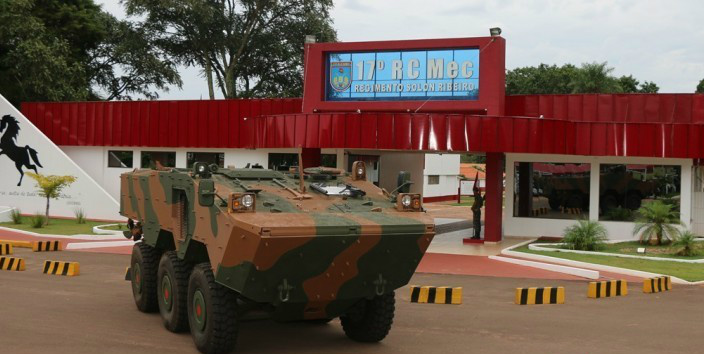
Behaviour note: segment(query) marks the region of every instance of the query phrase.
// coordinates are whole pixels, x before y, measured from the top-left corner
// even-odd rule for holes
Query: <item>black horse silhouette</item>
[[[13,117],[9,115],[4,115],[0,121],[0,134],[7,128],[7,130],[0,139],[0,156],[4,154],[14,162],[17,169],[20,173],[20,179],[17,186],[21,186],[22,180],[24,176],[23,166],[38,173],[37,167],[38,166],[43,168],[38,159],[37,151],[29,146],[20,147],[16,145],[16,139],[20,129],[18,121]],[[31,162],[32,160],[37,166],[33,165]]]

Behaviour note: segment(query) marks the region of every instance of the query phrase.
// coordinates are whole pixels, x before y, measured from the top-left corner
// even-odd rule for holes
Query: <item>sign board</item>
[[[331,101],[400,100],[479,100],[479,48],[463,48],[461,49],[445,49],[365,52],[336,52],[327,54],[326,99]]]
[[[75,210],[82,209],[89,219],[112,220],[124,220],[119,214],[119,203],[38,129],[0,94],[0,205],[18,209],[24,214],[43,213],[46,206],[46,200],[38,195],[34,180],[25,173],[34,172],[45,175],[70,175],[76,177],[76,181],[63,191],[59,200],[51,200],[50,207],[51,216],[74,218]]]
[[[498,37],[489,37],[362,42],[305,43],[305,60],[303,113],[346,112],[359,112],[364,111],[406,113],[429,113],[436,112],[487,115],[503,115],[505,104],[505,39]]]

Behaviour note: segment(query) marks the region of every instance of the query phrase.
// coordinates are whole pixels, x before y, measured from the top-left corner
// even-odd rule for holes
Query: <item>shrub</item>
[[[86,222],[86,216],[84,210],[80,208],[78,208],[74,210],[75,219],[78,224],[85,224]]]
[[[606,213],[605,217],[607,220],[620,221],[629,221],[633,219],[633,212],[629,209],[618,206],[620,207],[609,209]]]
[[[30,221],[33,228],[43,228],[45,225],[45,216],[38,212],[33,216],[32,216]]]
[[[563,242],[567,248],[575,250],[593,251],[601,249],[607,239],[607,233],[605,228],[598,221],[582,220],[578,220],[578,223],[565,229],[564,234]]]
[[[15,208],[16,209],[12,209],[11,214],[11,219],[14,224],[22,224],[23,220],[20,210]]]
[[[641,243],[647,243],[655,238],[657,245],[662,245],[663,240],[670,240],[679,232],[675,225],[681,225],[679,218],[679,212],[675,210],[672,205],[664,203],[661,201],[657,200],[652,202],[645,204],[638,209],[638,217],[633,232],[634,236],[640,234],[640,239]]]
[[[685,231],[678,234],[672,244],[672,246],[680,249],[677,253],[677,255],[684,256],[694,256],[698,253],[695,249],[696,241],[697,236],[690,231]]]

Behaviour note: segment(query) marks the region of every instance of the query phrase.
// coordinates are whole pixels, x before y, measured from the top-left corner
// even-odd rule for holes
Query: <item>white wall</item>
[[[459,184],[458,176],[460,172],[460,154],[425,154],[424,183],[423,197],[431,197],[457,195]],[[436,185],[432,185],[428,184],[428,176],[438,174],[440,183]]]
[[[38,167],[38,172],[45,175],[71,175],[77,177],[77,181],[64,190],[60,199],[51,201],[50,211],[52,216],[65,217],[74,217],[75,209],[83,209],[90,219],[122,220],[118,213],[118,202],[92,178],[92,174],[98,174],[95,161],[85,166],[94,172],[88,173],[80,167],[0,95],[0,118],[9,114],[19,121],[20,130],[16,140],[11,143],[22,148],[29,146],[37,151],[39,161],[43,167]],[[27,214],[45,211],[45,199],[36,195],[35,181],[25,174],[21,187],[17,185],[20,175],[13,161],[4,153],[0,158],[0,204],[20,209],[22,213]],[[0,135],[6,134],[8,130],[4,130]],[[24,172],[28,170],[23,167]]]
[[[569,163],[591,163],[590,191],[599,191],[599,164],[618,164],[622,163],[676,165],[681,166],[681,185],[680,218],[687,228],[691,228],[692,172],[693,167],[692,160],[688,159],[647,158],[637,157],[602,157],[559,155],[513,154],[506,154],[506,181],[505,198],[509,198],[505,204],[504,217],[504,234],[510,236],[529,236],[533,237],[548,236],[561,236],[565,228],[574,224],[576,220],[566,220],[539,218],[519,217],[513,217],[514,203],[512,203],[514,191],[514,162],[546,162]],[[634,239],[632,232],[635,223],[629,222],[602,221],[611,239]],[[598,193],[591,193],[588,219],[598,221]]]

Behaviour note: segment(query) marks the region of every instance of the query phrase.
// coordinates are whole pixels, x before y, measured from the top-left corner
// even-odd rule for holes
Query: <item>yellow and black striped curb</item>
[[[462,287],[443,287],[421,286],[423,287],[415,286],[411,286],[411,303],[424,303],[447,304],[462,304]]]
[[[52,240],[54,241],[36,241],[32,243],[32,249],[34,252],[55,251],[61,251],[62,249],[61,243],[57,240]]]
[[[589,298],[599,298],[619,296],[624,296],[628,294],[628,286],[626,280],[613,280],[609,281],[590,282],[588,286],[588,294],[587,294]]]
[[[0,243],[13,245],[11,246],[15,247],[20,248],[32,248],[33,246],[31,241],[26,241],[6,240],[0,240]]]
[[[661,276],[657,277],[649,278],[643,280],[643,293],[654,293],[671,290],[672,286],[671,277],[669,276]]]
[[[521,305],[544,304],[564,304],[565,300],[565,291],[564,287],[533,287],[529,288],[516,288],[515,299],[515,303]]]
[[[581,215],[582,213],[582,212],[581,208],[571,208],[561,207],[561,213],[565,214],[576,215]]]
[[[58,275],[67,276],[76,276],[80,274],[80,266],[78,262],[74,262],[52,261],[48,260],[44,262],[43,273],[46,274]]]
[[[12,257],[0,257],[0,270],[23,271],[25,270],[25,263],[24,259],[20,258]]]
[[[0,255],[12,255],[13,253],[13,247],[11,244],[7,243],[0,243]]]
[[[539,216],[548,214],[548,208],[544,207],[540,207],[542,208],[533,209],[532,212],[532,216]]]

